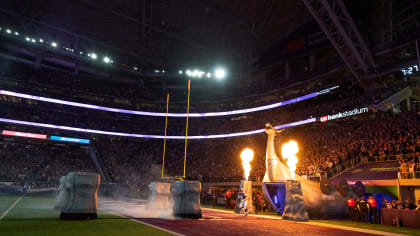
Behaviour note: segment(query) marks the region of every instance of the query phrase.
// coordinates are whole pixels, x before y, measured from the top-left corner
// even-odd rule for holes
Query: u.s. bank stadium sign
[[[341,112],[331,115],[327,115],[320,117],[320,122],[325,122],[331,120],[342,118],[350,116],[352,116],[368,112],[368,107],[365,107],[361,108],[356,108],[352,110],[343,112]]]

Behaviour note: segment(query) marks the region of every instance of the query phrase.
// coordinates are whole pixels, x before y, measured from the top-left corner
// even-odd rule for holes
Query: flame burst
[[[240,155],[241,157],[242,163],[244,170],[244,176],[246,181],[248,181],[248,178],[251,170],[251,166],[250,163],[253,159],[254,154],[253,150],[249,148],[245,148],[241,153]]]
[[[287,164],[291,172],[291,175],[292,179],[295,179],[295,176],[296,166],[298,162],[298,160],[296,156],[296,152],[297,154],[299,150],[298,145],[296,141],[290,140],[290,141],[282,145],[282,154],[283,158],[287,158]]]

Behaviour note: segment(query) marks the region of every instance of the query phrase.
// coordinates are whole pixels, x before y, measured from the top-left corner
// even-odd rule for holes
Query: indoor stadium
[[[341,235],[420,235],[420,0],[38,0],[2,0],[0,8],[0,236],[149,235]]]

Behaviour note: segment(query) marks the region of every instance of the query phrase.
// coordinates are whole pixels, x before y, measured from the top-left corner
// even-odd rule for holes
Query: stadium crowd
[[[22,140],[13,140],[6,138],[0,142],[0,154],[2,158],[2,163],[0,166],[0,182],[12,182],[21,183],[25,182],[29,183],[36,182],[41,182],[58,183],[59,178],[69,172],[74,171],[96,171],[87,153],[87,149],[82,149],[78,147],[62,145],[55,145],[40,143],[26,142]]]
[[[404,111],[396,115],[376,111],[375,105],[402,88],[411,84],[407,80],[391,78],[382,80],[382,84],[372,84],[367,91],[354,82],[344,82],[331,92],[305,101],[266,111],[226,117],[198,118],[190,118],[189,134],[196,135],[226,133],[251,130],[264,127],[267,122],[277,125],[363,107],[369,107],[369,113],[334,122],[320,123],[288,129],[287,136],[297,140],[301,148],[297,173],[306,176],[325,176],[330,177],[356,163],[360,163],[373,158],[383,160],[385,156],[394,155],[403,156],[410,164],[402,164],[402,168],[418,171],[420,138],[419,133],[419,103],[413,103],[411,112]],[[76,101],[88,101],[93,104],[104,105],[132,109],[146,109],[163,111],[164,103],[146,102],[142,100],[141,87],[131,86],[107,86],[87,86],[81,76],[45,70],[35,71],[31,68],[13,64],[1,77],[13,76],[14,81],[0,79],[2,88],[42,95],[49,97],[59,94],[58,98]],[[84,109],[1,95],[0,100],[2,111],[2,117],[14,119],[63,125],[84,128],[131,133],[163,134],[164,118],[136,116]],[[250,178],[254,181],[261,181],[265,172],[265,158],[266,138],[265,133],[251,136],[206,141],[194,140],[188,141],[186,177],[190,179],[196,179],[206,182],[229,182],[238,181],[243,178],[239,155],[243,148],[250,147],[255,150],[255,155]],[[98,156],[112,181],[129,185],[136,191],[146,188],[149,181],[160,176],[163,150],[163,140],[142,140],[119,137],[94,136],[88,137],[94,141]],[[37,180],[49,180],[56,179],[66,171],[80,169],[93,170],[87,156],[86,149],[57,152],[41,146],[31,148],[30,154],[41,156],[35,163],[27,161],[10,160],[11,165],[2,166],[2,179],[16,180],[16,173],[22,173]],[[190,112],[209,111],[223,111],[266,104],[298,97],[319,90],[319,84],[314,84],[284,93],[268,93],[258,99],[254,97],[216,103],[209,106],[204,103],[193,104]],[[164,175],[169,176],[183,176],[184,144],[183,140],[168,140],[166,149]],[[185,119],[170,118],[168,122],[168,135],[185,135]],[[10,159],[15,149],[9,144],[3,146],[2,152]],[[183,112],[186,104],[181,104],[173,112]],[[76,89],[83,89],[84,98],[80,97],[81,92]],[[70,160],[66,160],[66,155],[75,156]],[[23,131],[29,127],[18,127],[19,131]],[[55,166],[64,166],[60,171]],[[280,146],[282,140],[278,140],[277,146]],[[25,158],[23,150],[20,159]],[[80,137],[80,132],[73,136]]]
[[[288,129],[288,137],[295,138],[301,146],[297,171],[299,175],[314,176],[332,176],[353,164],[362,162],[367,158],[376,158],[380,160],[389,155],[404,155],[405,159],[413,163],[414,171],[418,169],[420,144],[418,107],[413,106],[413,111],[393,115],[374,111],[356,118],[348,118],[344,121],[330,122]],[[199,141],[189,140],[187,160],[187,178],[198,179],[205,182],[230,182],[242,179],[242,169],[239,159],[240,152],[245,146],[253,148],[256,154],[252,163],[251,180],[261,181],[266,170],[264,161],[266,142],[266,135],[260,134],[252,136],[227,139]],[[138,140],[122,138],[97,137],[96,143],[99,156],[113,181],[134,186],[146,186],[150,179],[160,176],[160,166],[162,162],[163,144],[162,140]],[[8,117],[40,122],[47,120],[52,123],[65,124],[77,127],[132,132],[139,130],[147,130],[152,133],[161,131],[162,126],[150,119],[145,122],[126,120],[120,116],[114,116],[101,112],[103,116],[97,117],[77,108],[66,109],[66,112],[52,112],[56,105],[42,104],[27,100],[1,96],[1,105],[8,107]],[[224,133],[263,126],[267,120],[273,124],[286,123],[300,117],[308,118],[308,114],[325,115],[325,111],[332,113],[356,107],[367,106],[379,99],[373,94],[361,96],[353,86],[348,93],[354,95],[347,99],[324,103],[322,97],[311,106],[312,102],[289,105],[275,111],[269,111],[248,115],[243,119],[220,119],[213,123],[209,120],[191,121],[191,132],[201,134],[214,129]],[[182,176],[184,151],[183,140],[179,141],[169,140],[166,149],[166,157],[165,174],[169,176]],[[38,174],[36,178],[46,180],[59,177],[63,173],[46,169]],[[182,134],[185,127],[173,121],[169,126],[169,133]],[[57,165],[79,167],[88,166],[74,161],[65,163],[65,154],[61,154],[62,160],[56,161]],[[389,91],[377,90],[380,98],[389,95]],[[150,173],[150,178],[139,177],[138,173]],[[19,169],[25,169],[26,162],[15,161],[14,163],[24,163]],[[5,146],[5,152],[14,150]],[[309,105],[311,109],[299,109]],[[5,173],[12,173],[9,168]],[[48,156],[43,154],[41,150],[39,155]],[[79,153],[74,156],[83,156]],[[238,126],[233,127],[232,123]]]

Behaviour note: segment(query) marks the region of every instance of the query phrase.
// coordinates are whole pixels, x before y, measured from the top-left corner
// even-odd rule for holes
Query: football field
[[[167,218],[148,218],[139,213],[144,212],[145,200],[127,199],[99,199],[98,220],[74,221],[64,221],[59,218],[60,212],[53,209],[55,201],[54,194],[39,196],[32,194],[24,196],[0,195],[0,235],[12,236],[17,235],[53,235],[64,236],[69,235],[73,236],[96,235],[169,235],[173,234],[178,235],[230,235],[234,234],[249,235],[309,235],[328,235],[420,235],[420,230],[400,227],[396,228],[390,226],[366,224],[357,222],[333,220],[328,221],[322,220],[302,223],[283,220],[279,217],[274,215],[253,215],[247,216],[220,209],[202,208],[203,218],[198,220]]]
[[[53,209],[55,201],[55,196],[26,196],[21,198],[21,196],[0,196],[0,216],[4,215],[4,218],[0,220],[0,235],[14,236],[15,235],[41,235],[46,236],[50,235],[61,236],[69,235],[73,236],[92,235],[113,235],[117,236],[122,235],[170,235],[169,233],[153,228],[137,222],[101,211],[98,211],[98,219],[87,221],[64,221],[59,218],[60,212]],[[9,208],[14,205],[12,209]],[[6,215],[3,214],[8,211]]]

